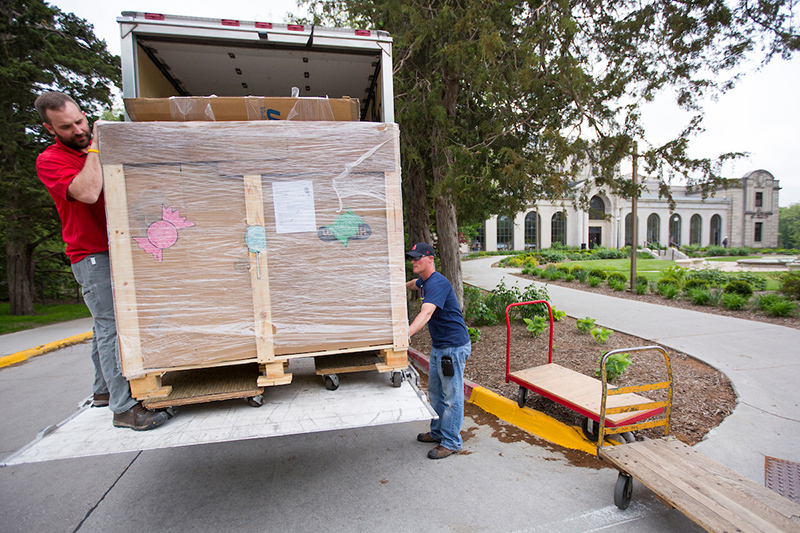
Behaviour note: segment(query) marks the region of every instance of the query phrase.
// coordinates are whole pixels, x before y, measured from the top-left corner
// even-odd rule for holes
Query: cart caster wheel
[[[526,402],[528,389],[524,387],[520,386],[518,391],[517,398],[518,407],[523,408]]]
[[[246,403],[252,407],[256,407],[257,408],[262,406],[264,402],[264,398],[263,394],[259,395],[245,398]]]
[[[392,372],[391,377],[391,383],[392,387],[398,388],[402,386],[403,376],[402,372]]]
[[[626,443],[631,443],[636,442],[636,438],[633,432],[625,432],[621,434],[621,435]]]
[[[614,497],[614,502],[617,507],[622,510],[627,509],[631,501],[633,485],[633,477],[627,474],[620,473],[615,486]]]
[[[167,415],[168,419],[171,419],[175,417],[179,412],[179,408],[175,406],[171,406],[164,409],[164,411]]]
[[[583,422],[581,428],[583,433],[586,438],[592,442],[597,442],[599,435],[599,429],[597,423],[587,417],[583,419]]]
[[[327,390],[334,391],[338,389],[339,385],[339,377],[335,374],[324,375],[325,386]]]

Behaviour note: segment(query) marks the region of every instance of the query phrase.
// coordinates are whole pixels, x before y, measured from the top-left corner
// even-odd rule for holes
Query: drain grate
[[[769,489],[787,498],[796,503],[800,504],[800,463],[765,456],[765,486]]]

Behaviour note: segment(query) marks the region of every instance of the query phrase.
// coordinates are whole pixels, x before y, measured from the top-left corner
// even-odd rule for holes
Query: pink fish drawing
[[[177,242],[179,229],[190,227],[196,225],[192,222],[187,222],[185,217],[180,217],[179,210],[174,210],[170,207],[162,206],[162,219],[154,222],[150,224],[147,230],[147,237],[133,237],[139,247],[147,253],[151,253],[158,262],[162,262],[163,258],[162,250],[166,249],[172,246]]]

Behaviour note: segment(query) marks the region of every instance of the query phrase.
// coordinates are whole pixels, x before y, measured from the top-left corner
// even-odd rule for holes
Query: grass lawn
[[[37,326],[83,318],[92,316],[84,303],[76,304],[35,305],[35,315],[9,316],[10,304],[6,303],[0,303],[0,334],[4,334],[32,328]]]

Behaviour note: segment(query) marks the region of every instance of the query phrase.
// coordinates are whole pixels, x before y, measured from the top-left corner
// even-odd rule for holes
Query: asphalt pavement
[[[513,427],[473,408],[469,410],[464,425],[466,435],[464,453],[437,462],[425,458],[429,446],[416,442],[416,433],[427,430],[424,422],[100,456],[0,468],[0,531],[216,531],[335,531],[530,532],[547,531],[572,532],[611,530],[625,532],[701,531],[678,511],[670,510],[636,481],[631,506],[624,512],[613,506],[613,490],[617,472],[582,454],[523,435]],[[549,285],[548,289],[553,305],[575,317],[593,316],[598,324],[647,339],[687,353],[720,369],[731,379],[740,399],[735,411],[696,448],[763,485],[765,455],[800,462],[797,396],[791,389],[800,376],[798,360],[799,330],[644,304]],[[0,435],[0,457],[6,457],[35,438],[40,429],[69,417],[91,391],[92,366],[86,341],[31,358],[19,364],[0,369],[0,401],[4,430]],[[89,331],[84,320],[44,334],[44,328],[0,337],[0,356],[11,343],[28,348],[55,341],[47,335],[69,337]],[[507,273],[490,268],[496,257],[463,263],[465,282],[492,290]],[[347,393],[345,382],[335,394]]]

